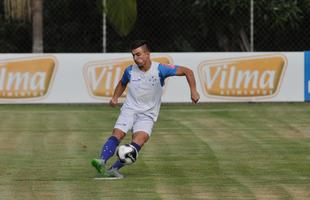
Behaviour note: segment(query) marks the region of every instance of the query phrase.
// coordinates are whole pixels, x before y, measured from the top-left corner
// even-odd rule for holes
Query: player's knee
[[[113,129],[113,131],[112,135],[118,139],[120,141],[127,135],[122,131],[118,129]]]
[[[133,135],[132,142],[133,142],[141,146],[141,148],[144,144],[145,143],[148,141],[149,137],[150,136],[146,133],[136,133]]]

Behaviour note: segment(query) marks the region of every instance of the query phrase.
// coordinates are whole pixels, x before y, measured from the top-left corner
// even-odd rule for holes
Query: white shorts
[[[152,132],[152,127],[153,129],[154,122],[152,118],[142,113],[135,113],[131,111],[126,110],[122,110],[115,124],[114,128],[116,128],[121,130],[126,133],[130,130],[134,133],[141,131],[145,132],[150,136]]]

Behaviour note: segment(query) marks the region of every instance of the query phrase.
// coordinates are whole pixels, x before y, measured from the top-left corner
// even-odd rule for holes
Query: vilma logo
[[[0,61],[0,99],[12,100],[21,99],[27,99],[40,98],[45,96],[48,92],[49,87],[54,75],[56,68],[56,63],[53,57],[45,57],[43,58],[19,59]]]
[[[267,56],[259,56],[255,57],[227,59],[212,61],[204,61],[199,66],[199,71],[200,79],[206,95],[211,97],[251,99],[254,97],[270,97],[276,95],[279,90],[282,78],[284,74],[287,63],[287,59],[281,55],[269,55]]]
[[[96,62],[87,63],[84,68],[84,76],[90,95],[99,98],[113,97],[112,96],[115,88],[122,77],[123,73],[127,66],[134,64],[133,59],[117,59],[113,60],[109,60]],[[167,64],[172,64],[170,57],[163,56],[165,57],[156,57],[151,60],[162,63]],[[122,94],[123,98],[127,94],[127,90]]]

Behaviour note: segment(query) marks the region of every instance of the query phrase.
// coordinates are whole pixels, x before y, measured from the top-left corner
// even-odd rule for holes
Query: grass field
[[[170,200],[189,199],[300,199],[310,199],[310,105],[305,103],[255,104],[239,104],[164,105],[163,104],[158,122],[155,127],[151,138],[140,154],[138,160],[134,165],[123,168],[121,172],[126,176],[121,180],[99,181],[92,178],[97,174],[90,164],[91,159],[98,156],[103,142],[110,134],[119,111],[103,105],[0,105],[1,120],[0,125],[0,199],[21,199],[25,200],[42,199],[132,199],[166,199]],[[124,142],[129,142],[128,136]]]

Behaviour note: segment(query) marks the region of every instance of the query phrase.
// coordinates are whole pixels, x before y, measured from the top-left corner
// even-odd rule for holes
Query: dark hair
[[[137,40],[132,42],[130,47],[131,49],[132,50],[140,47],[144,45],[145,45],[145,50],[150,51],[150,46],[148,41],[144,40]]]

